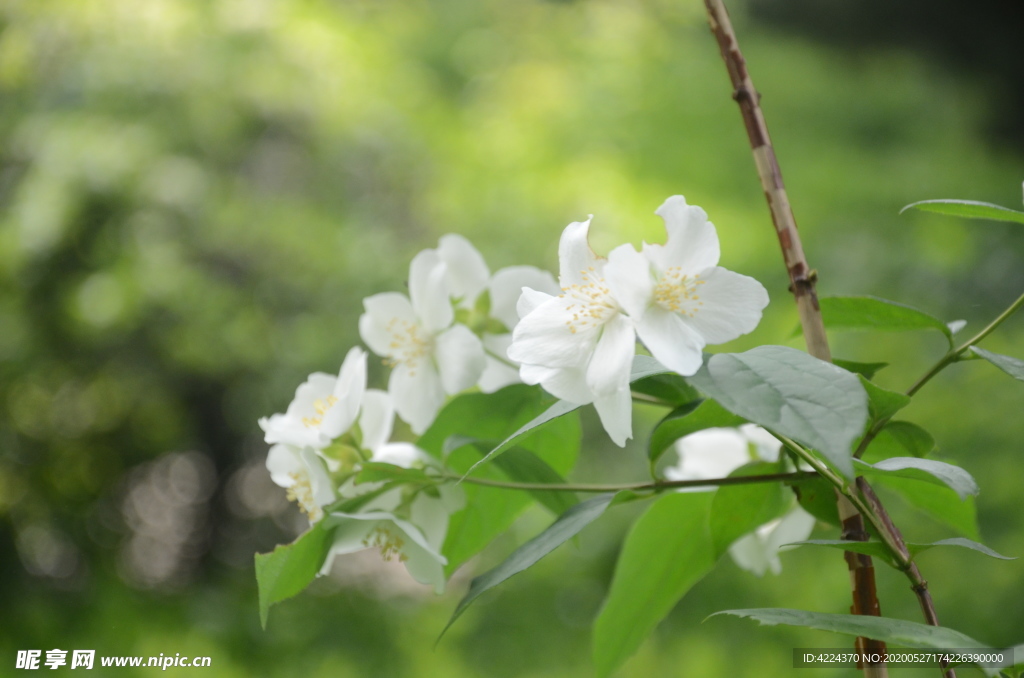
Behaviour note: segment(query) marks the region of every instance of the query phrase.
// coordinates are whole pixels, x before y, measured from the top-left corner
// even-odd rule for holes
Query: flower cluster
[[[389,489],[360,504],[358,511],[331,510],[333,505],[381,489],[381,483],[353,483],[363,461],[435,470],[439,462],[410,443],[390,442],[396,412],[417,434],[425,432],[448,397],[475,387],[487,393],[519,381],[518,366],[505,356],[517,318],[516,304],[523,288],[555,291],[558,287],[550,274],[529,266],[508,267],[491,274],[483,258],[468,241],[458,235],[445,235],[437,248],[419,252],[410,265],[409,294],[383,293],[366,298],[358,329],[366,344],[392,368],[387,392],[367,388],[367,353],[358,347],[350,349],[337,376],[315,372],[299,387],[286,411],[258,421],[271,448],[266,462],[273,481],[286,490],[312,524],[328,519],[333,526],[334,543],[323,567],[328,572],[335,555],[376,547],[386,559],[399,558],[415,579],[443,591],[445,558],[441,553],[450,514],[461,507],[460,491],[443,484],[436,493],[400,488]]]
[[[747,424],[737,428],[710,428],[689,435],[677,441],[678,464],[665,470],[665,477],[670,480],[701,480],[725,477],[738,468],[753,461],[777,462],[782,444],[764,429],[752,424]],[[783,545],[807,539],[815,523],[815,518],[798,506],[793,506],[785,515],[759,527],[753,532],[741,538],[730,546],[729,553],[737,565],[760,576],[769,570],[774,574],[781,573],[781,564],[778,553]],[[714,488],[700,488],[692,491],[710,490]]]
[[[720,254],[716,231],[702,208],[688,205],[682,196],[672,196],[655,212],[664,220],[668,236],[665,245],[645,244],[639,253],[628,243],[615,248],[606,259],[596,255],[587,244],[590,221],[571,223],[562,234],[559,249],[561,293],[550,294],[540,290],[525,290],[517,308],[522,318],[514,331],[508,356],[521,364],[520,373],[525,383],[538,384],[556,396],[577,404],[593,403],[609,436],[621,447],[632,436],[630,371],[638,337],[654,358],[684,377],[695,373],[701,365],[704,346],[726,342],[754,330],[769,299],[760,282],[717,266]]]
[[[587,243],[589,220],[568,225],[559,244],[560,273],[558,283],[551,274],[529,266],[507,267],[492,274],[481,254],[461,235],[443,235],[436,248],[419,252],[409,265],[408,294],[387,292],[367,297],[358,324],[362,341],[391,368],[387,392],[367,388],[367,353],[358,347],[350,349],[337,376],[315,372],[299,387],[286,411],[258,421],[271,448],[266,463],[272,477],[313,523],[329,521],[335,540],[323,569],[329,569],[334,555],[375,547],[386,558],[398,557],[418,581],[443,589],[443,546],[450,514],[460,506],[459,492],[440,482],[430,493],[420,486],[354,482],[363,464],[370,461],[435,472],[440,462],[408,442],[390,442],[396,413],[417,435],[426,432],[449,397],[473,389],[489,393],[513,383],[539,384],[553,395],[576,404],[594,403],[606,430],[619,446],[632,436],[630,372],[638,337],[654,357],[672,370],[690,376],[701,366],[703,346],[729,340],[754,329],[768,300],[764,288],[753,279],[718,268],[719,249],[716,233],[704,212],[678,196],[668,199],[656,212],[664,219],[669,236],[665,245],[645,245],[640,253],[627,244],[614,249],[607,259],[596,256]]]

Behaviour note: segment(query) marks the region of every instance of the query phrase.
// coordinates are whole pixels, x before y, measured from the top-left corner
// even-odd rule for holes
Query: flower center
[[[693,317],[704,303],[699,300],[698,290],[706,281],[700,279],[699,275],[691,276],[683,274],[680,267],[671,267],[662,274],[654,290],[654,301],[661,307],[666,310]]]
[[[312,524],[318,521],[323,517],[323,512],[320,506],[315,502],[312,488],[308,472],[302,470],[288,474],[294,480],[294,484],[287,488],[286,495],[288,500],[296,502],[301,510],[309,519]]]
[[[388,561],[397,556],[399,562],[405,562],[409,557],[400,551],[404,545],[404,539],[392,533],[386,525],[377,525],[363,540],[363,545],[369,548],[375,548],[379,550],[383,559]]]
[[[620,307],[612,297],[603,277],[599,276],[593,267],[580,272],[583,284],[574,284],[562,290],[563,294],[559,297],[571,302],[565,307],[565,312],[571,314],[571,318],[565,322],[571,333],[596,328],[608,321],[613,315],[620,311]]]
[[[391,341],[389,345],[389,356],[384,360],[385,364],[392,368],[402,364],[406,365],[410,370],[410,374],[414,375],[421,359],[428,356],[432,353],[433,345],[432,337],[424,331],[422,327],[416,323],[393,318],[387,323],[385,330],[391,334]]]
[[[338,398],[332,395],[324,399],[316,399],[313,404],[314,410],[317,416],[311,417],[303,417],[302,422],[308,428],[313,428],[317,427],[321,424],[326,413],[332,406],[338,402]]]

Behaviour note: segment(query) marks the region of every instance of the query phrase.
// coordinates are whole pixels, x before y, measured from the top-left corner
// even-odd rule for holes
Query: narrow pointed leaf
[[[595,622],[593,637],[593,654],[598,677],[605,678],[634,653],[646,637],[692,586],[711,570],[715,562],[714,547],[708,527],[711,494],[702,493],[671,493],[658,498],[634,524],[626,538],[618,560],[609,593]]]
[[[926,457],[930,453],[936,449],[936,444],[932,435],[919,426],[910,422],[902,421],[891,421],[883,429],[882,434],[891,436],[895,442],[907,452],[918,458]]]
[[[937,546],[954,546],[966,548],[977,551],[993,558],[1004,560],[1013,560],[1017,558],[1003,555],[984,545],[972,540],[964,538],[949,538],[926,544],[908,543],[907,546],[912,555],[915,556],[919,553]]]
[[[1018,380],[1024,381],[1024,361],[1013,357],[993,353],[977,347],[970,348],[975,354],[991,363],[1004,372]]]
[[[846,551],[858,553],[881,559],[894,567],[896,563],[886,545],[878,541],[863,541],[829,540],[819,539],[821,540],[808,540],[786,544],[786,546],[821,546]]]
[[[873,420],[877,421],[891,417],[911,402],[911,398],[907,395],[882,388],[874,384],[865,378],[859,375],[868,397],[870,413]]]
[[[567,401],[559,400],[541,414],[519,428],[491,450],[481,459],[468,470],[467,475],[481,465],[486,463],[509,448],[521,438],[548,424],[552,421],[577,409],[583,405],[571,403]],[[656,375],[669,373],[668,369],[649,356],[637,355],[634,359],[630,379],[631,383]]]
[[[781,625],[797,626],[825,630],[852,636],[869,637],[898,646],[916,648],[947,649],[960,648],[993,649],[960,632],[944,627],[927,625],[900,619],[860,615],[831,614],[779,608],[729,610],[718,612],[709,616],[729,615],[753,619],[766,626]],[[998,674],[998,669],[980,667],[989,677]]]
[[[819,300],[823,321],[827,329],[836,331],[848,330],[903,331],[929,329],[935,329],[948,336],[952,335],[950,328],[941,320],[915,308],[880,298],[868,296],[851,296],[849,297],[824,297]]]
[[[376,462],[364,462],[355,478],[355,484],[360,484],[370,482],[395,481],[409,483],[431,484],[435,482],[422,469],[401,467],[393,464]]]
[[[513,481],[525,483],[562,484],[568,482],[558,472],[532,452],[515,445],[495,460],[495,464]],[[578,503],[574,493],[562,491],[528,490],[530,495],[556,515],[561,515]]]
[[[1024,213],[994,204],[990,203],[966,200],[942,199],[921,201],[910,204],[901,209],[900,214],[912,208],[919,210],[966,218],[1002,221],[1024,224]]]
[[[258,587],[259,606],[261,625],[265,630],[270,607],[301,592],[316,577],[322,566],[332,543],[331,537],[334,531],[322,520],[290,544],[277,546],[271,553],[255,555],[255,571]]]
[[[978,494],[979,488],[972,476],[961,467],[935,460],[910,457],[894,457],[871,464],[858,460],[858,464],[866,475],[889,474],[906,478],[923,480],[935,484],[942,484],[954,490],[962,501],[969,496]]]
[[[652,465],[679,439],[694,432],[715,427],[736,427],[746,423],[744,419],[730,412],[713,400],[707,399],[688,403],[672,411],[657,424],[651,435],[648,452]]]
[[[640,378],[633,382],[631,388],[633,392],[647,395],[676,406],[693,401],[700,397],[696,389],[689,385],[683,377],[677,374],[663,374],[659,373]]]
[[[973,540],[980,540],[980,535],[977,520],[977,512],[973,496],[961,501],[957,493],[943,484],[935,484],[924,482],[917,478],[907,478],[892,474],[879,474],[872,480],[875,488],[891,492],[911,507],[919,510],[932,519]]]
[[[689,379],[692,384],[717,401],[727,410],[761,426],[783,434],[819,451],[848,478],[853,476],[851,445],[861,434],[868,416],[868,404],[865,389],[856,375],[797,350],[778,346],[763,346],[740,354],[717,354],[709,357],[699,371]]]
[[[834,364],[846,370],[860,375],[869,380],[871,380],[878,371],[888,366],[889,363],[881,362],[871,363],[867,363],[838,359],[833,359]]]
[[[471,603],[482,594],[530,567],[568,540],[576,535],[584,528],[599,517],[611,503],[615,495],[610,493],[592,498],[569,509],[544,531],[519,548],[497,567],[473,579],[468,592],[459,603],[442,632],[441,637]]]

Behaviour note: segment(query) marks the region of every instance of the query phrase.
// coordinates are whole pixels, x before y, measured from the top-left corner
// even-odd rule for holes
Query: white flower
[[[480,340],[463,324],[454,324],[454,311],[450,299],[450,290],[447,280],[453,273],[436,250],[426,250],[419,253],[411,262],[409,285],[410,297],[397,293],[382,293],[364,299],[365,312],[359,319],[360,336],[375,353],[384,357],[393,368],[389,380],[388,390],[398,414],[418,433],[422,433],[432,422],[448,395],[453,395],[471,387],[477,382],[484,367],[484,351]]]
[[[322,373],[314,373],[297,390],[293,400],[284,414],[275,414],[268,418],[261,418],[258,423],[265,433],[265,441],[270,444],[283,443],[298,448],[309,447],[322,450],[334,439],[350,429],[358,416],[366,386],[366,353],[362,349],[353,348],[348,352],[337,377]]]
[[[372,548],[379,550],[385,560],[397,558],[404,563],[411,576],[419,582],[430,585],[440,594],[444,588],[444,565],[448,562],[441,552],[447,532],[450,514],[463,506],[463,495],[460,488],[442,484],[436,497],[419,490],[410,500],[406,488],[395,488],[372,500],[355,513],[333,512],[330,519],[336,523],[333,543],[320,574],[329,572],[335,556]],[[372,461],[394,464],[406,468],[436,466],[437,462],[423,451],[408,443],[387,443],[375,448]],[[376,489],[381,484],[374,483],[355,486],[355,493]]]
[[[331,503],[337,498],[322,459],[310,447],[298,448],[284,444],[275,444],[270,450],[266,462],[266,466],[274,482],[287,490],[288,499],[296,502],[312,525],[323,518],[323,507]]]
[[[511,266],[499,270],[488,281],[487,288],[490,299],[489,315],[507,331],[484,331],[481,338],[486,351],[486,365],[478,384],[483,393],[490,393],[510,384],[521,383],[519,364],[506,357],[513,338],[512,331],[520,321],[516,306],[525,288],[553,295],[558,293],[558,285],[550,273],[531,266]]]
[[[746,424],[738,428],[710,428],[685,436],[675,444],[680,459],[676,466],[665,469],[665,477],[670,480],[701,480],[725,477],[744,464],[754,461],[777,462],[782,444],[761,427],[751,424]],[[738,539],[729,549],[730,555],[739,566],[760,576],[770,569],[776,575],[782,570],[778,554],[782,545],[807,539],[815,525],[815,519],[798,506],[794,506],[786,515],[759,527],[753,532]],[[691,491],[711,491],[713,487],[701,488],[687,488]]]
[[[635,321],[637,335],[655,358],[668,368],[685,376],[693,375],[702,364],[702,350],[708,344],[724,343],[752,331],[760,320],[769,297],[763,286],[755,280],[717,266],[720,254],[719,243],[715,229],[702,208],[687,205],[683,196],[673,196],[666,200],[656,212],[665,222],[668,237],[665,245],[645,244],[640,254],[629,244],[618,247],[610,253],[605,273],[608,286],[621,306]]]
[[[521,320],[515,327],[508,357],[521,364],[520,375],[524,382],[541,385],[555,396],[577,404],[594,403],[605,429],[616,444],[623,446],[632,435],[629,379],[636,337],[632,321],[627,317],[605,281],[605,260],[593,253],[587,241],[589,221],[571,223],[562,234],[559,247],[561,295],[555,296],[529,289],[524,290],[518,308]]]
[[[729,553],[738,566],[760,576],[769,570],[776,575],[781,573],[781,562],[778,555],[784,544],[807,540],[815,524],[815,518],[797,505],[782,518],[776,519],[758,528],[752,533],[741,538],[730,546]]]

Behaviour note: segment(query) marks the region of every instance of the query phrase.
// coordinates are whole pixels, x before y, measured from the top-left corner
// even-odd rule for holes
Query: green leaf
[[[709,616],[730,615],[753,619],[766,627],[780,624],[825,630],[852,636],[867,637],[904,647],[937,649],[962,648],[993,649],[988,646],[960,632],[944,627],[932,626],[900,619],[862,615],[831,614],[779,608],[764,608],[760,609],[742,609],[721,611]],[[989,676],[996,675],[997,669],[980,667]]]
[[[573,506],[544,531],[520,547],[498,566],[484,574],[474,578],[467,593],[459,603],[440,635],[443,636],[446,631],[475,599],[488,590],[497,586],[511,577],[529,568],[566,541],[578,534],[581,530],[599,517],[611,503],[615,495],[610,493],[598,496]]]
[[[971,475],[959,466],[935,460],[910,457],[894,457],[871,464],[857,459],[858,464],[863,467],[866,476],[893,475],[911,479],[923,480],[930,483],[944,485],[955,491],[962,501],[970,495],[978,495],[979,487]]]
[[[949,538],[926,544],[912,543],[907,544],[908,549],[914,557],[919,553],[937,546],[954,546],[966,548],[977,551],[993,558],[1004,560],[1014,560],[1016,557],[1005,556],[982,544],[972,540],[964,538]]]
[[[868,541],[860,542],[840,540],[807,540],[786,545],[791,546],[815,545],[828,547],[844,551],[851,551],[882,559],[896,568],[895,560],[884,543],[878,541]],[[907,548],[913,558],[920,553],[938,546],[955,546],[974,550],[991,557],[1003,560],[1013,560],[1017,558],[1003,555],[984,545],[972,540],[963,538],[951,538],[929,543],[906,543]]]
[[[862,376],[858,375],[868,397],[870,414],[874,421],[878,421],[892,417],[895,413],[905,407],[911,402],[911,398],[904,394],[881,388]]]
[[[647,395],[669,404],[677,406],[696,400],[701,396],[693,387],[689,385],[683,377],[677,374],[656,374],[639,379],[631,385],[632,392]]]
[[[874,482],[876,488],[887,489],[894,492],[904,501],[923,512],[931,518],[973,540],[979,540],[980,536],[977,523],[976,508],[972,497],[962,501],[954,491],[943,485],[922,482],[918,479],[905,478],[891,473],[878,475]]]
[[[690,380],[693,385],[717,401],[727,410],[748,420],[794,439],[819,451],[847,477],[853,476],[851,445],[862,433],[868,414],[867,396],[858,376],[795,349],[777,346],[763,346],[744,353],[712,355]]]
[[[838,359],[832,359],[834,364],[846,370],[860,375],[869,380],[873,378],[875,374],[889,364],[884,362],[867,363]]]
[[[760,484],[722,486],[716,491],[712,503],[710,518],[710,526],[716,558],[724,553],[733,542],[782,514],[793,500],[781,483],[758,483]],[[731,473],[729,477],[775,473],[779,473],[779,463],[756,462],[742,466]]]
[[[900,214],[912,208],[919,210],[966,218],[992,220],[1019,223],[1024,223],[1024,213],[994,204],[975,201],[946,199],[920,201],[910,204],[901,209]]]
[[[464,474],[480,459],[480,451],[466,442],[474,440],[501,440],[551,407],[553,399],[536,386],[513,385],[492,394],[468,394],[457,397],[449,402],[417,444],[435,457],[446,459],[446,465],[457,473]],[[462,484],[466,498],[466,507],[452,515],[442,552],[449,559],[445,571],[449,575],[498,536],[504,533],[533,500],[528,494],[505,489]],[[555,471],[563,476],[571,470],[578,454],[581,434],[578,417],[572,415],[559,417],[518,440],[517,445],[534,453]],[[474,472],[474,476],[496,480],[508,480],[507,476],[497,466],[489,465]]]
[[[975,347],[971,347],[972,352],[986,360],[1007,374],[1020,381],[1024,381],[1024,361],[1013,357],[997,354]]]
[[[737,427],[747,422],[743,418],[729,412],[714,400],[706,399],[691,402],[677,408],[664,417],[656,426],[651,435],[648,451],[649,460],[654,464],[675,441],[694,432],[715,427]]]
[[[715,565],[715,551],[707,524],[712,494],[704,492],[668,493],[657,499],[633,525],[626,538],[618,560],[609,593],[595,622],[593,638],[593,653],[598,677],[606,677],[632,655],[658,623],[676,604],[682,596]]]
[[[916,457],[925,457],[937,448],[935,441],[931,434],[919,426],[910,422],[902,421],[890,421],[879,434],[891,436],[894,441],[907,452]]]
[[[918,309],[895,302],[870,296],[859,296],[855,297],[824,297],[819,300],[823,322],[828,330],[845,330],[907,331],[912,330],[937,329],[948,337],[953,336],[950,328],[942,321]]]
[[[832,525],[839,526],[841,522],[838,513],[836,492],[833,485],[823,478],[819,477],[797,483],[793,483],[791,487],[801,507],[817,519]]]
[[[787,546],[822,546],[844,551],[859,553],[883,560],[891,566],[896,567],[896,561],[884,543],[877,541],[819,540],[807,540],[783,545]]]
[[[529,450],[517,446],[511,448],[495,460],[495,464],[513,481],[525,483],[566,484],[566,480],[549,465]],[[528,490],[529,494],[540,503],[549,509],[556,515],[561,515],[576,505],[578,501],[573,493],[562,491]],[[481,452],[487,451],[481,448]]]
[[[327,521],[322,520],[290,544],[277,546],[271,553],[255,555],[255,571],[258,588],[259,606],[261,625],[265,630],[270,607],[301,592],[318,574],[331,547],[333,529],[326,525]]]
[[[502,453],[523,437],[532,433],[582,406],[560,400],[552,405],[545,411],[521,426],[485,455],[468,470],[470,472]],[[670,371],[650,356],[636,355],[633,362],[630,381],[634,383],[655,375],[665,374]]]

